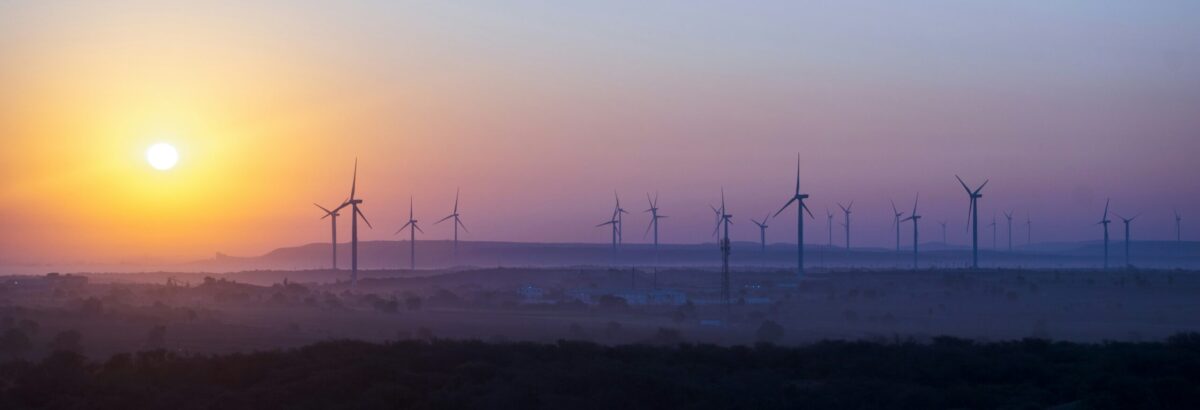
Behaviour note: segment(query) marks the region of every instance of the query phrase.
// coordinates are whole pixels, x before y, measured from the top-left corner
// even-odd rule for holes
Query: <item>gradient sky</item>
[[[819,218],[807,228],[809,241],[825,242],[824,209],[854,199],[856,244],[891,247],[890,198],[906,209],[920,190],[926,240],[941,239],[935,220],[949,220],[951,243],[964,243],[967,200],[953,174],[975,183],[991,178],[981,203],[981,219],[1008,208],[1033,217],[1035,241],[1095,240],[1104,199],[1111,196],[1116,212],[1145,215],[1135,223],[1135,239],[1173,238],[1172,209],[1183,211],[1187,239],[1200,239],[1200,165],[1200,1],[824,2],[363,2],[354,6],[324,2],[28,2],[0,2],[0,238],[0,263],[178,261],[211,256],[215,252],[252,256],[280,246],[328,240],[328,225],[310,203],[336,204],[348,191],[353,161],[358,156],[364,209],[377,229],[362,233],[361,239],[389,239],[407,217],[407,197],[412,194],[428,238],[449,238],[449,225],[431,225],[449,212],[456,186],[463,187],[462,214],[474,240],[605,242],[609,234],[592,226],[607,218],[616,189],[631,209],[644,210],[646,191],[660,191],[664,242],[712,242],[709,205],[725,186],[737,240],[757,240],[757,229],[745,219],[776,210],[790,194],[797,151],[801,156],[804,187]],[[183,160],[174,171],[154,171],[143,159],[144,149],[159,140],[179,146]],[[794,241],[795,212],[789,211],[771,224],[770,241]],[[628,218],[627,241],[640,241],[647,217],[637,213]]]

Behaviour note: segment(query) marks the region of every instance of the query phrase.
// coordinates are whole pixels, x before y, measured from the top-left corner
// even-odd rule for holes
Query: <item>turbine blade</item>
[[[412,226],[414,228],[419,232],[423,234],[424,234],[424,232],[418,225],[414,223]]]
[[[366,224],[367,224],[369,228],[373,229],[373,227],[365,215],[362,211],[356,208],[355,207],[355,211],[359,217],[361,217]]]
[[[328,214],[332,214],[333,212],[318,204],[314,203],[313,204],[313,205],[319,208]]]
[[[790,206],[793,202],[797,201],[796,197],[792,197],[789,201],[785,203],[785,205],[780,208],[775,214],[775,216],[777,216],[785,210],[786,210],[788,206]]]
[[[974,194],[978,194],[990,181],[990,179],[987,179],[981,186],[974,191]]]
[[[457,215],[452,214],[435,222],[435,225],[447,220],[456,216]]]
[[[355,198],[356,187],[357,167],[357,159],[356,157],[354,168],[352,180],[352,187],[350,193],[350,198],[351,200]]]
[[[465,232],[469,233],[469,231],[465,225],[459,218],[455,218],[455,221],[464,231]]]
[[[649,222],[643,236],[644,239],[648,234],[653,226],[654,222],[654,221],[653,217],[650,222],[650,224]]]
[[[456,194],[454,206],[454,213],[457,214],[458,212],[459,198],[460,192],[460,188],[456,188]]]
[[[815,219],[815,218],[808,206],[802,202],[801,200],[800,205],[806,212],[810,217],[810,219]]]
[[[799,196],[800,192],[800,154],[801,153],[797,152],[796,171],[796,177],[795,190],[794,194]]]
[[[960,183],[964,189],[968,194],[972,194],[971,190],[959,176],[955,175],[956,178]]]

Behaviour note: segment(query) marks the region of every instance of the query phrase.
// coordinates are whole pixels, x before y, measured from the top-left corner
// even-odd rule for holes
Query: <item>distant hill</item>
[[[464,267],[506,266],[510,267],[587,266],[621,265],[646,267],[655,265],[715,267],[721,263],[717,243],[660,245],[657,259],[652,244],[623,244],[615,254],[610,244],[586,243],[547,243],[460,241],[456,253],[452,242],[444,240],[418,241],[416,241],[417,269]],[[1058,242],[1016,246],[1013,252],[993,251],[989,245],[980,249],[980,264],[987,266],[1056,267],[1094,267],[1102,265],[1103,245],[1099,242]],[[218,254],[215,258],[184,264],[189,270],[227,271],[253,269],[320,269],[330,267],[331,249],[329,244],[312,243],[298,246],[279,248],[260,256],[240,257]],[[806,263],[815,266],[906,267],[912,264],[911,248],[898,251],[880,248],[854,248],[848,251],[843,248],[814,245],[806,247]],[[1133,265],[1152,268],[1200,268],[1200,242],[1136,241],[1130,244]],[[790,267],[796,264],[795,244],[783,243],[769,244],[764,252],[758,243],[734,241],[730,262],[737,267]],[[359,267],[363,269],[385,269],[409,267],[409,241],[364,241],[359,244]],[[970,247],[931,242],[921,244],[921,266],[962,267],[969,263]],[[1115,267],[1124,263],[1124,242],[1114,241],[1110,243],[1110,264]],[[350,267],[350,244],[338,244],[338,266],[344,269]]]

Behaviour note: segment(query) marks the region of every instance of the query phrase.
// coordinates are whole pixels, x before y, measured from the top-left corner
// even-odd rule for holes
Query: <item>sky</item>
[[[593,226],[609,217],[615,190],[628,210],[626,242],[644,242],[646,193],[659,192],[664,243],[713,242],[711,210],[725,188],[735,240],[758,240],[758,229],[746,219],[773,213],[791,195],[798,153],[803,188],[817,217],[806,225],[809,242],[826,242],[825,210],[853,201],[853,242],[863,246],[894,247],[890,201],[907,210],[919,191],[923,239],[941,240],[936,221],[948,221],[950,243],[966,243],[967,198],[954,174],[975,185],[990,178],[981,201],[981,225],[1005,210],[1015,211],[1014,237],[1023,239],[1026,216],[1033,221],[1034,242],[1098,240],[1098,221],[1107,197],[1117,213],[1142,215],[1134,224],[1134,239],[1174,238],[1173,209],[1183,213],[1185,239],[1200,240],[1200,165],[1200,2],[1181,1],[654,2],[48,2],[0,1],[0,263],[184,261],[223,254],[258,255],[274,248],[328,240],[328,225],[312,202],[335,206],[346,197],[356,157],[363,209],[376,229],[359,232],[362,240],[399,239],[392,234],[406,221],[410,195],[427,240],[449,238],[450,225],[432,223],[450,213],[456,188],[461,188],[465,240],[606,242],[609,232]],[[155,170],[143,158],[148,146],[165,141],[180,150],[180,164],[168,171]],[[795,241],[796,214],[791,209],[770,222],[769,242]]]

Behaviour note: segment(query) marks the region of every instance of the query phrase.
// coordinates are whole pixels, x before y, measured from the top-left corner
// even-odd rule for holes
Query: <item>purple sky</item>
[[[1173,208],[1184,213],[1186,239],[1200,239],[1189,221],[1200,218],[1200,165],[1200,3],[1191,1],[827,2],[783,2],[425,3],[164,5],[130,2],[95,5],[0,4],[0,55],[13,57],[0,70],[0,88],[28,87],[0,97],[0,129],[19,145],[81,146],[100,137],[83,133],[48,135],[16,113],[18,107],[80,105],[71,111],[133,123],[176,108],[222,131],[185,134],[184,165],[209,142],[237,156],[208,155],[194,166],[238,165],[237,184],[261,183],[254,189],[205,191],[197,210],[234,195],[263,209],[228,220],[214,218],[207,236],[169,250],[133,250],[112,257],[191,258],[217,251],[250,255],[285,245],[326,240],[327,228],[310,203],[342,200],[353,159],[359,156],[365,208],[381,228],[364,234],[363,239],[386,239],[407,217],[407,196],[416,195],[418,218],[429,223],[448,213],[456,186],[462,186],[466,239],[532,241],[607,241],[607,232],[591,227],[608,216],[613,190],[640,212],[647,192],[660,191],[664,242],[712,241],[709,206],[725,186],[738,240],[756,240],[758,230],[745,219],[775,211],[790,194],[797,151],[801,157],[804,188],[819,219],[809,225],[810,241],[825,242],[824,210],[854,199],[856,244],[891,247],[889,199],[905,210],[921,192],[925,239],[941,239],[936,220],[950,221],[950,242],[964,244],[967,201],[953,174],[976,184],[991,178],[981,203],[982,220],[1007,209],[1034,220],[1035,242],[1098,239],[1097,221],[1107,196],[1120,214],[1145,214],[1135,225],[1136,239],[1173,239]],[[41,206],[0,210],[7,231],[5,260],[45,254],[57,243],[51,235],[21,250],[15,235],[48,229],[29,220],[51,221],[53,234],[83,237],[71,247],[85,250],[102,235],[97,228]],[[61,158],[5,150],[0,173],[4,201],[54,197],[52,192],[31,186],[28,169],[63,163]],[[771,223],[770,241],[794,241],[795,214],[789,211]],[[628,218],[627,239],[639,242],[647,218],[639,213]],[[96,91],[44,91],[69,79]],[[427,224],[427,238],[449,238],[449,230]],[[58,189],[69,193],[73,180],[58,178]],[[54,123],[81,123],[62,115]]]

